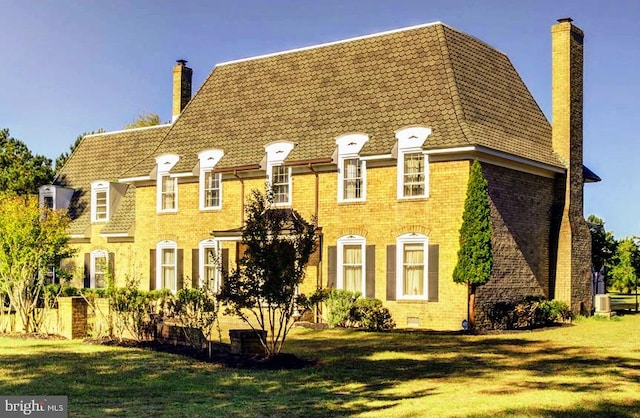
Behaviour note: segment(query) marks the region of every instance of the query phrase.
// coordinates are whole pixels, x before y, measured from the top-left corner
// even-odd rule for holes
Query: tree
[[[468,309],[469,325],[472,329],[475,324],[475,317],[474,308],[476,287],[485,284],[490,278],[493,262],[492,246],[491,242],[492,236],[488,190],[488,183],[482,172],[481,164],[475,160],[471,166],[463,217],[463,221],[459,236],[460,248],[458,252],[458,260],[453,273],[453,279],[455,283],[466,283],[468,287]]]
[[[629,294],[636,288],[637,274],[636,266],[640,257],[638,254],[639,250],[633,238],[625,238],[618,243],[610,272],[611,274],[611,286],[618,291]]]
[[[26,333],[38,331],[39,321],[36,308],[41,297],[45,283],[45,271],[59,266],[62,259],[72,256],[73,252],[68,246],[69,237],[67,230],[69,220],[65,212],[38,208],[38,199],[36,195],[20,196],[1,194],[0,201],[0,293],[8,296],[10,307],[20,315]]]
[[[310,256],[315,250],[317,246],[314,223],[308,223],[293,210],[273,207],[273,194],[268,191],[266,197],[255,189],[246,210],[247,215],[242,240],[245,250],[235,269],[229,273],[223,271],[223,285],[218,298],[227,305],[226,312],[240,318],[255,331],[259,329],[266,332],[266,336],[258,333],[268,357],[279,353],[293,324],[302,310],[308,309],[318,299],[297,295],[298,287],[304,279],[306,266]]]
[[[605,292],[606,290],[606,279],[607,273],[610,269],[612,259],[617,245],[612,233],[605,230],[605,224],[603,220],[592,214],[588,216],[587,221],[591,235],[592,272],[594,280],[594,285],[597,285],[597,281],[602,280],[605,284]]]
[[[40,186],[51,183],[53,176],[53,171],[51,167],[51,160],[41,155],[33,155],[26,145],[21,141],[11,137],[8,129],[2,129],[0,132],[0,190],[11,193],[22,195],[31,193],[36,195]]]
[[[99,129],[96,131],[84,132],[76,138],[75,142],[70,146],[68,151],[62,153],[56,158],[55,163],[55,172],[58,173],[62,168],[66,162],[73,153],[80,143],[85,136],[105,132],[104,129]]]
[[[146,113],[138,116],[138,118],[131,123],[124,126],[124,129],[131,129],[152,126],[160,125],[161,121],[159,115],[154,113]]]

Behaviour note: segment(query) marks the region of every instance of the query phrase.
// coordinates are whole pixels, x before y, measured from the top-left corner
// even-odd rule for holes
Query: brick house
[[[119,285],[136,278],[141,288],[179,288],[220,281],[212,257],[222,253],[225,265],[232,266],[237,258],[246,200],[252,189],[264,189],[266,180],[272,185],[278,207],[292,208],[307,219],[315,216],[321,229],[321,248],[308,267],[302,292],[328,286],[360,291],[364,295],[381,299],[400,327],[458,329],[466,314],[467,288],[452,282],[470,163],[479,159],[489,183],[495,264],[490,282],[477,290],[477,303],[516,299],[534,294],[564,300],[575,310],[591,308],[590,265],[590,237],[583,215],[583,182],[600,180],[582,165],[582,31],[565,18],[552,27],[553,65],[553,130],[506,55],[475,38],[440,22],[216,65],[200,89],[191,97],[191,71],[182,60],[174,68],[173,120],[171,124],[85,136],[52,185],[41,188],[42,203],[58,208],[68,207],[73,218],[70,234],[79,254],[66,265],[75,272],[74,284],[87,287],[102,287],[109,270]]]

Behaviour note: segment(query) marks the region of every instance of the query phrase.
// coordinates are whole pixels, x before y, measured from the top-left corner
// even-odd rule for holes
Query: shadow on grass
[[[488,381],[505,372],[524,372],[529,378],[507,388],[487,386],[486,394],[497,396],[543,389],[596,394],[606,388],[607,375],[623,382],[639,384],[640,359],[621,356],[601,356],[591,348],[562,346],[516,338],[469,338],[462,336],[439,336],[316,332],[290,341],[289,349],[302,356],[321,360],[318,366],[301,370],[263,371],[228,369],[212,364],[200,363],[174,355],[143,350],[101,347],[90,350],[54,342],[37,345],[32,354],[4,354],[0,359],[0,393],[7,395],[41,394],[69,396],[70,416],[307,416],[347,416],[363,413],[384,414],[385,410],[411,399],[426,398],[440,394],[442,385],[451,380],[482,379]],[[558,412],[543,409],[524,411],[535,416],[555,417],[572,416],[603,416],[609,410],[622,417],[637,413],[638,402],[627,404],[604,403],[583,411],[584,405],[577,405],[575,410]],[[565,383],[560,379],[550,382],[544,377],[592,378],[580,383]],[[394,391],[400,384],[408,384],[413,390]]]

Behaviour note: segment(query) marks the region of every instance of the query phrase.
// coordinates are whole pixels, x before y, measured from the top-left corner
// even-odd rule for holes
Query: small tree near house
[[[303,311],[311,307],[317,301],[298,294],[298,287],[304,279],[306,266],[311,255],[317,247],[316,228],[313,223],[308,223],[293,210],[273,207],[273,195],[269,190],[265,197],[261,192],[254,190],[246,209],[247,217],[242,239],[245,250],[235,269],[230,272],[223,271],[223,281],[219,297],[220,301],[226,305],[226,313],[239,317],[255,331],[259,330],[266,331],[266,337],[259,335],[268,357],[279,353],[292,326]]]
[[[492,233],[488,192],[488,183],[482,172],[481,166],[478,161],[474,161],[471,167],[463,216],[463,221],[459,236],[460,246],[458,253],[458,261],[453,272],[453,280],[457,283],[466,283],[468,287],[468,307],[470,327],[474,327],[475,321],[474,307],[475,301],[475,293],[477,286],[485,284],[490,278],[493,262],[493,258],[491,241]]]

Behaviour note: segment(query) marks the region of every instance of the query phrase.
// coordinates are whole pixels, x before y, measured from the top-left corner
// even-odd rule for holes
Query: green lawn
[[[227,369],[171,355],[135,349],[88,345],[73,341],[0,338],[0,395],[69,395],[70,416],[269,417],[359,416],[378,417],[472,416],[477,417],[524,416],[537,417],[640,417],[640,315],[629,315],[615,319],[582,319],[571,326],[532,332],[479,336],[439,335],[420,333],[369,333],[340,330],[295,330],[286,349],[303,357],[320,359],[320,365],[303,370],[287,371],[250,371]]]

